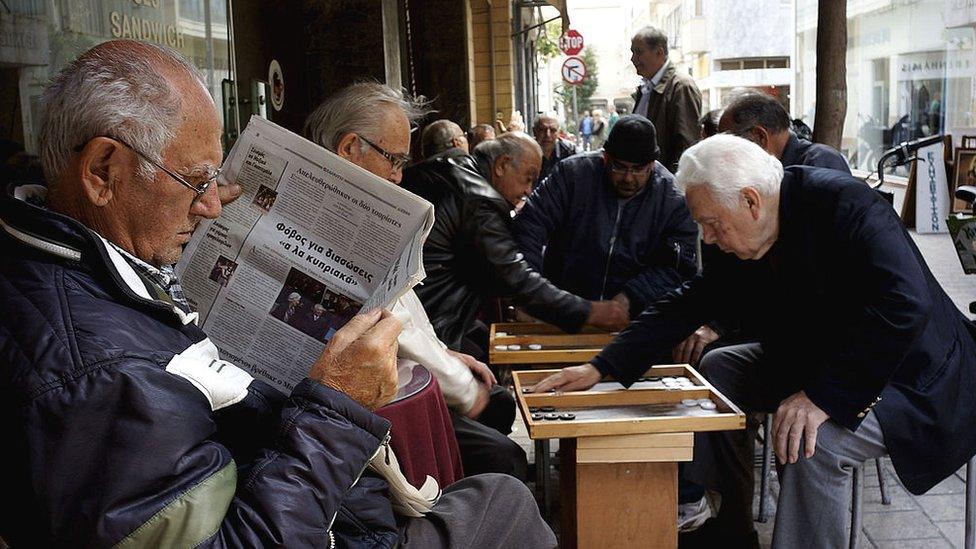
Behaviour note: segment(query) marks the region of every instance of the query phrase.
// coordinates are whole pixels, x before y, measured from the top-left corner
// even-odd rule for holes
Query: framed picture
[[[955,189],[963,185],[976,185],[976,152],[976,148],[966,148],[960,147],[955,150],[954,167],[953,179],[951,188],[954,194]],[[960,212],[967,211],[965,203],[960,200],[952,199],[952,212]]]

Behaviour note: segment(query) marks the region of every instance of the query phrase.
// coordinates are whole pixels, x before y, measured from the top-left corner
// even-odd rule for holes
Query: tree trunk
[[[814,141],[840,149],[847,106],[846,67],[847,37],[847,0],[818,0],[818,20],[816,54],[817,58],[816,73],[816,111],[813,132]]]

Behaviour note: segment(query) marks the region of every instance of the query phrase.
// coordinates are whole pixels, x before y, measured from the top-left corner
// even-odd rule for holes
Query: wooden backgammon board
[[[688,365],[663,365],[650,368],[640,380],[627,389],[612,379],[605,379],[587,391],[570,392],[528,393],[531,387],[557,370],[530,370],[512,372],[517,400],[531,439],[537,440],[560,438],[561,548],[598,547],[605,549],[631,547],[675,548],[677,544],[677,464],[693,458],[695,432],[744,429],[745,415]]]
[[[551,325],[537,322],[492,323],[489,336],[489,361],[492,365],[508,367],[512,369],[527,369],[538,365],[549,366],[556,364],[578,364],[586,362],[594,356],[613,339],[615,334],[585,329],[579,334],[568,334]]]

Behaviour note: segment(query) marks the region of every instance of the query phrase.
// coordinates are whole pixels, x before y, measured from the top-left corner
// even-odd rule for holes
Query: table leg
[[[677,462],[595,463],[576,463],[576,440],[560,440],[561,478],[561,548],[606,549],[643,547],[658,549],[672,549],[677,546]]]
[[[543,516],[547,518],[551,515],[552,492],[551,473],[550,440],[546,439],[535,440],[535,448],[536,488],[541,509]]]

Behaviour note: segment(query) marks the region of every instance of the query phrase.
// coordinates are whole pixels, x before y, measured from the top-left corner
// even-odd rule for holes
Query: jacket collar
[[[38,185],[19,186],[11,184],[0,198],[0,230],[22,245],[69,262],[82,264],[94,270],[104,272],[120,292],[130,299],[140,304],[172,312],[184,325],[197,320],[198,313],[185,313],[170,303],[152,298],[143,280],[122,256],[108,241],[78,221],[74,219],[42,207],[45,188]]]
[[[803,142],[794,134],[791,131],[789,138],[783,150],[781,162],[784,167],[799,164],[799,157],[807,142]]]
[[[677,72],[669,59],[654,77],[661,76],[655,85],[651,88],[652,80],[644,80],[640,86],[638,86],[635,93],[630,95],[638,104],[646,88],[652,89],[655,93],[662,94]]]

